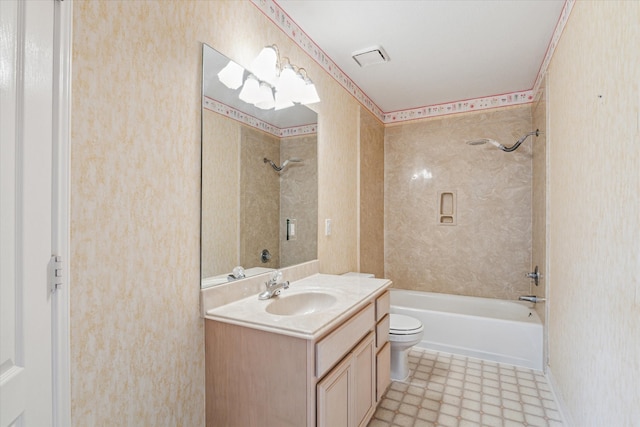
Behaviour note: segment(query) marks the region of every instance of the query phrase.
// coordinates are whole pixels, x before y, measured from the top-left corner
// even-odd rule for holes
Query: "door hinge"
[[[63,261],[62,256],[58,255],[52,255],[48,265],[48,285],[50,293],[54,293],[62,286],[63,282]]]

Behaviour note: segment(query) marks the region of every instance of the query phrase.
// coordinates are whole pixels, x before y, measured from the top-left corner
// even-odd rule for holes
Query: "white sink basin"
[[[337,302],[337,298],[329,293],[319,292],[307,292],[285,296],[281,296],[271,302],[266,306],[265,310],[271,314],[287,316],[298,315],[305,315],[319,312],[327,309],[331,307]]]

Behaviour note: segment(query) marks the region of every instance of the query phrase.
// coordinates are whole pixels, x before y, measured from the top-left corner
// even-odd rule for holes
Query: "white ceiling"
[[[275,0],[291,18],[360,88],[384,113],[532,89],[563,7],[565,0],[468,0],[464,1],[408,0],[355,0]],[[390,58],[390,62],[360,68],[351,57],[353,53],[376,45],[383,46]]]

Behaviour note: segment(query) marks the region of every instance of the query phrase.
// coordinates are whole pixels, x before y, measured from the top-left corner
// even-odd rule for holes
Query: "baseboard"
[[[562,417],[563,427],[574,427],[575,425],[561,393],[560,393],[558,385],[552,373],[550,366],[547,366],[545,376],[550,387],[556,403],[558,406],[558,411]]]

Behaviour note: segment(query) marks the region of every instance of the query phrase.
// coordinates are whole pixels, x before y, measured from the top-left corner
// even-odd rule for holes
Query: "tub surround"
[[[508,146],[531,129],[531,109],[529,105],[486,112],[472,113],[386,127],[384,146],[384,231],[384,250],[385,276],[394,282],[396,288],[513,300],[530,292],[529,281],[523,275],[531,269],[531,146],[545,142],[537,138],[529,139],[514,153],[506,153],[490,145],[469,146],[466,141],[482,138],[492,138]],[[438,195],[443,192],[455,193],[455,225],[440,225]]]

